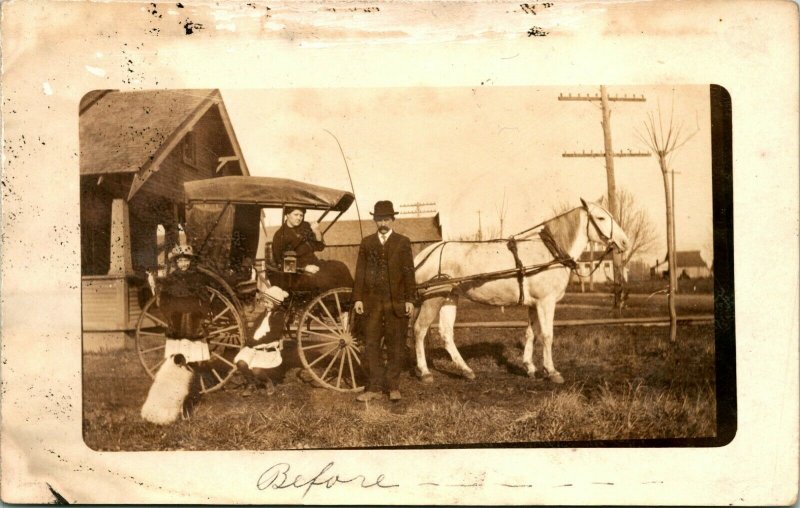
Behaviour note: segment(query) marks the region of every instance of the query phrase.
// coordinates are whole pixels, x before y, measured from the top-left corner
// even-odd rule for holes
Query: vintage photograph
[[[262,89],[94,90],[83,97],[79,108],[83,439],[92,450],[271,450],[405,447],[722,446],[737,430],[731,257],[730,98],[722,87],[702,85],[496,87],[483,82],[477,87]]]

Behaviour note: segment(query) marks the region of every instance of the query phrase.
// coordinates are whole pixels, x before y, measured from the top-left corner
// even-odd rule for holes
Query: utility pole
[[[478,235],[477,233],[478,238],[477,238],[479,241],[482,240],[482,235],[481,216],[481,211],[479,210],[477,211],[478,217]]]
[[[616,222],[620,223],[620,214],[617,206],[614,161],[615,157],[649,157],[651,152],[635,152],[630,150],[614,153],[612,145],[610,118],[611,114],[609,102],[645,102],[646,100],[643,95],[608,96],[606,85],[600,85],[600,95],[591,95],[577,96],[559,94],[558,101],[600,101],[602,112],[602,125],[604,137],[604,152],[563,153],[562,157],[604,157],[607,171],[607,190],[610,213]],[[613,254],[614,278],[614,306],[620,310],[623,303],[624,280],[622,262],[622,257],[616,250]]]
[[[423,207],[428,206],[434,206],[437,204],[434,202],[416,202],[408,204],[402,204],[398,206],[401,208],[413,208],[413,211],[409,210],[404,210],[399,212],[399,214],[415,214],[418,218],[421,213],[434,213],[437,211],[434,209],[423,209]]]

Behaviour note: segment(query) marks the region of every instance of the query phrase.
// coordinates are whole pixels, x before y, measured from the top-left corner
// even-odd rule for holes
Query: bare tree
[[[665,192],[667,232],[668,264],[669,268],[669,294],[668,301],[670,317],[670,342],[676,341],[677,319],[675,307],[675,295],[677,288],[675,253],[674,222],[674,214],[672,198],[673,190],[670,185],[669,177],[671,160],[675,151],[684,145],[697,133],[698,129],[688,135],[682,133],[682,122],[675,125],[674,118],[674,98],[666,131],[659,104],[657,116],[650,112],[644,124],[646,135],[640,132],[637,133],[641,141],[657,154],[660,168],[662,173]]]
[[[637,203],[634,194],[623,188],[619,188],[616,193],[616,198],[618,214],[618,223],[627,235],[630,241],[630,248],[623,254],[621,267],[626,267],[631,260],[638,254],[644,254],[652,251],[657,244],[658,238],[655,226],[646,210]],[[605,195],[600,198],[600,205],[608,209],[608,199]]]

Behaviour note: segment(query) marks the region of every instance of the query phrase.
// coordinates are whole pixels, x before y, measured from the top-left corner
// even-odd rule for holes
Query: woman
[[[276,284],[293,289],[305,290],[310,289],[326,290],[341,287],[352,287],[353,279],[346,265],[339,261],[327,261],[318,259],[315,253],[324,250],[325,244],[317,221],[311,223],[304,221],[306,209],[299,207],[287,207],[284,216],[284,224],[275,232],[272,243],[272,254],[273,260],[278,267],[282,267],[285,254],[289,252],[294,252],[296,259],[299,274],[293,280],[288,276],[281,274],[271,276]]]
[[[256,320],[255,331],[252,337],[248,338],[246,347],[242,348],[234,359],[234,363],[244,376],[248,383],[242,394],[244,398],[260,390],[265,389],[268,396],[275,392],[272,377],[280,374],[279,368],[282,363],[281,352],[281,340],[284,328],[285,312],[279,307],[289,294],[276,286],[271,286],[262,291],[260,287],[256,298],[257,302],[262,308],[262,312]]]

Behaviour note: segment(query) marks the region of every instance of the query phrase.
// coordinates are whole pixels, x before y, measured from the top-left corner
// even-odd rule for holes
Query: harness
[[[587,276],[578,272],[578,264],[555,240],[545,221],[512,236],[508,240],[500,239],[481,241],[446,241],[442,242],[429,252],[415,265],[415,271],[425,264],[429,258],[438,252],[439,257],[437,275],[425,282],[417,285],[417,289],[427,289],[433,287],[447,285],[456,285],[466,282],[480,282],[500,279],[508,277],[516,277],[519,288],[518,305],[524,304],[524,283],[525,277],[537,274],[559,265],[570,269],[582,278],[591,276],[601,265],[606,256],[613,250],[613,219],[611,235],[604,234],[591,213],[587,213],[589,222],[595,229],[599,237],[608,245],[595,266]],[[483,243],[506,242],[506,246],[513,256],[515,268],[455,278],[441,272],[444,249],[448,243]],[[535,230],[543,226],[541,230],[535,233],[551,254],[553,259],[547,263],[525,266],[519,256],[518,251],[518,236]]]

